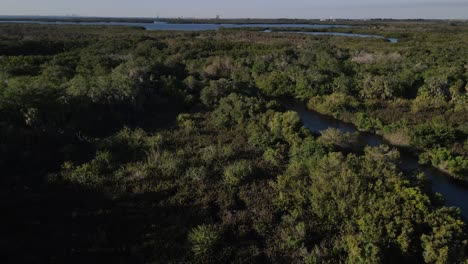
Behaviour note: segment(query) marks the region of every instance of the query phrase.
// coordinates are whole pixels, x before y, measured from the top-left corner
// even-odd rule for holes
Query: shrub
[[[356,124],[359,129],[359,130],[368,131],[373,131],[380,130],[383,126],[382,122],[380,119],[371,117],[367,115],[364,113],[358,113],[357,116]]]
[[[359,107],[359,102],[354,98],[350,96],[340,93],[332,93],[334,94],[324,96],[320,96],[311,98],[307,104],[308,108],[313,109],[323,114],[327,114],[331,115],[335,117],[339,117],[342,113],[347,112],[351,112],[355,110]]]
[[[205,167],[203,166],[199,167],[190,167],[186,170],[185,175],[187,177],[195,181],[200,180],[206,178],[209,173]]]
[[[190,132],[194,130],[196,127],[195,121],[191,119],[191,118],[190,114],[179,114],[177,117],[177,123],[179,127],[184,129],[186,132]]]
[[[289,75],[283,71],[276,71],[260,76],[256,78],[256,85],[262,90],[269,95],[274,96],[288,95],[291,94],[294,87],[294,84],[289,77]]]
[[[291,158],[296,161],[305,161],[312,158],[320,158],[326,155],[327,150],[325,146],[321,143],[317,141],[310,137],[308,137],[300,144],[294,145],[291,149]]]
[[[299,136],[297,132],[301,125],[301,121],[299,116],[296,112],[288,111],[283,113],[277,112],[274,113],[273,116],[263,116],[268,118],[268,126],[272,135],[273,135],[278,139],[283,139],[291,145],[299,141]]]
[[[243,160],[234,163],[230,165],[225,168],[223,176],[223,180],[226,185],[230,187],[234,187],[238,186],[241,182],[251,175],[253,171],[253,169],[249,161]]]
[[[225,79],[221,79],[216,81],[211,81],[209,85],[202,90],[200,94],[200,101],[207,106],[215,106],[221,99],[222,98],[226,96],[231,92],[233,91],[232,83],[229,81]]]
[[[380,99],[385,100],[393,98],[397,91],[396,85],[392,83],[391,79],[386,76],[373,76],[369,75],[362,81],[360,94],[362,98],[369,99]]]
[[[340,130],[334,128],[330,128],[321,132],[321,136],[318,140],[326,145],[332,146],[336,146],[340,148],[352,148],[356,147],[359,143],[358,136],[359,138],[359,133],[345,133],[340,131]]]
[[[263,157],[263,159],[269,163],[271,165],[276,167],[283,163],[284,158],[279,148],[277,149],[269,148],[264,152]]]
[[[192,246],[192,250],[195,256],[204,259],[209,259],[212,255],[216,246],[219,241],[220,237],[219,231],[214,226],[206,225],[201,225],[192,229],[189,233],[188,238]]]
[[[151,139],[144,130],[139,128],[135,129],[131,129],[125,126],[123,129],[119,131],[115,134],[103,140],[100,144],[100,149],[106,149],[113,153],[113,159],[120,161],[126,161],[136,159],[142,157],[149,144],[147,143],[148,139]]]
[[[426,152],[420,155],[419,162],[423,164],[431,164],[443,170],[447,170],[448,171],[457,177],[463,179],[468,179],[466,177],[468,170],[468,160],[461,156],[455,156],[450,150],[446,148],[440,147],[441,148],[436,148]]]
[[[174,177],[178,175],[184,168],[184,163],[181,158],[176,155],[173,153],[167,151],[163,151],[163,152],[159,158],[159,159],[155,164],[164,177]]]
[[[106,174],[111,170],[111,154],[108,152],[98,152],[93,160],[89,162],[76,167],[71,163],[67,162],[63,165],[63,169],[62,176],[64,180],[78,185],[86,189],[97,189],[102,187],[105,182],[106,178]]]
[[[212,122],[215,126],[222,127],[228,127],[233,126],[237,124],[242,124],[250,117],[254,116],[258,113],[261,108],[261,104],[259,103],[258,99],[252,97],[248,97],[233,93],[228,96],[221,99],[219,105],[212,113]]]
[[[458,219],[459,215],[458,209],[450,208],[441,208],[428,215],[427,220],[432,228],[430,234],[423,234],[421,238],[423,250],[423,256],[426,263],[457,263],[464,258],[464,251],[466,248],[466,237],[463,230],[464,224],[462,221]]]
[[[449,126],[440,125],[436,125],[422,124],[424,125],[419,125],[415,127],[414,131],[411,137],[412,144],[418,147],[428,148],[432,148],[436,146],[444,146],[452,144],[456,138],[456,134],[455,129]]]

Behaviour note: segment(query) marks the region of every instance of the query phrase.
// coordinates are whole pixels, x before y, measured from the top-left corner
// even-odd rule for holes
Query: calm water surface
[[[461,208],[463,217],[468,220],[468,187],[460,184],[452,180],[449,176],[433,167],[422,166],[418,163],[418,159],[412,155],[403,151],[400,151],[401,161],[400,168],[405,171],[419,170],[424,172],[430,182],[433,191],[442,194],[446,201],[447,205]],[[298,113],[305,127],[312,131],[317,132],[331,128],[335,128],[347,133],[359,132],[354,125],[346,123],[330,117],[325,116],[313,111],[309,110],[301,103],[288,101],[283,103],[287,108]],[[378,146],[382,144],[391,145],[380,136],[370,133],[364,133],[360,132],[360,140],[367,145],[372,146]]]
[[[0,23],[27,23],[32,24],[73,25],[93,25],[116,26],[133,26],[142,27],[148,30],[194,31],[213,30],[217,30],[221,28],[243,28],[260,27],[264,28],[268,27],[285,28],[312,28],[316,29],[325,28],[349,28],[352,26],[346,25],[334,25],[312,24],[187,24],[174,24],[162,22],[150,23],[140,23],[118,22],[65,22],[59,21],[55,22],[33,21],[0,21]]]

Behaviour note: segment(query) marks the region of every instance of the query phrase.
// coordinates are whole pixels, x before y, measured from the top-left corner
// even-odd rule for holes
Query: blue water
[[[126,26],[141,27],[147,30],[156,30],[179,31],[194,31],[217,30],[221,28],[254,28],[252,27],[261,28],[305,28],[314,29],[337,28],[350,28],[353,26],[347,25],[335,25],[313,24],[174,24],[162,22],[152,23],[139,23],[117,22],[65,22],[59,21],[55,22],[33,21],[26,21],[16,20],[14,21],[0,21],[0,23],[24,23],[33,24],[56,25],[69,25],[118,26]],[[302,32],[298,31],[296,32],[281,32],[284,33],[290,33],[314,35],[327,35],[351,37],[372,38],[376,38],[385,39],[385,37],[376,35],[360,34],[333,32]],[[388,38],[387,41],[394,43],[398,42],[398,40],[393,38]],[[264,32],[270,32],[269,30]]]

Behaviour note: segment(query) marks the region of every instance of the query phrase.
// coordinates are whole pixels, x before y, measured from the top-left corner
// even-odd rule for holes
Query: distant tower
[[[220,15],[216,15],[216,19],[219,20],[220,19]]]

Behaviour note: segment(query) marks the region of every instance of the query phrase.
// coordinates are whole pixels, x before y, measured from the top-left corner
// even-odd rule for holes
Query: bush
[[[243,160],[234,163],[228,166],[224,169],[223,180],[226,185],[230,187],[234,187],[238,186],[241,182],[251,175],[253,171],[253,169],[249,161]]]
[[[446,146],[452,144],[454,141],[455,143],[456,135],[455,129],[449,126],[423,124],[425,125],[420,125],[415,127],[414,131],[411,137],[412,144],[418,147],[428,148],[432,148],[438,146]]]
[[[359,142],[359,134],[357,133],[345,133],[340,131],[340,130],[334,128],[330,128],[321,132],[321,137],[319,138],[319,142],[321,142],[329,146],[336,146],[344,149],[355,148],[358,146]]]
[[[213,254],[214,250],[216,246],[219,241],[220,237],[219,231],[214,226],[206,225],[201,225],[192,229],[189,234],[188,238],[192,246],[192,250],[195,256],[199,258],[206,259],[208,260]]]
[[[360,94],[362,98],[369,99],[380,99],[385,100],[393,98],[397,91],[396,85],[392,83],[391,79],[386,76],[373,76],[369,75],[362,81]]]
[[[464,258],[464,252],[466,249],[466,236],[463,230],[465,228],[463,222],[458,219],[459,215],[458,209],[450,208],[441,208],[428,215],[427,220],[430,224],[432,228],[431,232],[428,234],[423,234],[421,238],[423,250],[424,248],[423,256],[426,263],[462,263],[458,261]]]
[[[356,124],[359,130],[366,131],[374,131],[382,129],[383,125],[381,120],[377,118],[373,118],[369,116],[364,113],[358,113],[357,116]]]
[[[262,90],[269,95],[274,96],[288,95],[292,94],[292,91],[294,87],[294,84],[286,73],[282,71],[276,71],[263,75],[260,77],[256,78],[256,85]]]
[[[71,163],[67,162],[63,165],[63,169],[62,176],[64,180],[80,186],[84,188],[93,190],[98,189],[103,186],[106,180],[106,174],[111,171],[111,154],[108,152],[98,152],[93,160],[89,162],[76,167]]]
[[[326,155],[327,151],[327,149],[323,144],[318,141],[317,141],[310,137],[306,138],[306,140],[305,138],[301,144],[294,145],[291,149],[291,158],[295,161],[307,161],[308,159],[315,158],[320,158]]]
[[[299,116],[296,112],[290,111],[282,113],[278,112],[274,112],[273,116],[264,116],[264,118],[268,118],[268,126],[272,135],[278,140],[284,140],[290,144],[290,145],[294,145],[295,143],[299,142],[299,136],[298,131],[301,126],[301,120]]]
[[[436,148],[426,152],[420,155],[419,162],[423,164],[431,164],[441,169],[449,172],[459,178],[463,180],[468,180],[467,176],[468,170],[468,160],[461,156],[457,156],[453,154],[450,150],[446,148],[440,147],[441,148]]]
[[[194,181],[202,180],[203,179],[207,178],[207,177],[209,174],[208,170],[203,166],[199,167],[190,167],[186,170],[185,175],[185,176]]]
[[[276,167],[284,163],[284,158],[279,148],[277,149],[269,148],[264,152],[263,157],[263,159],[269,163],[271,165]]]
[[[111,136],[105,139],[101,142],[99,147],[102,149],[106,149],[113,153],[113,159],[117,161],[124,161],[134,160],[140,158],[145,155],[145,151],[151,147],[151,143],[147,142],[153,137],[149,137],[147,133],[142,129],[131,129],[126,127]]]
[[[229,127],[233,126],[237,124],[242,124],[250,117],[254,116],[258,113],[261,108],[261,105],[258,99],[252,97],[248,97],[233,93],[228,96],[221,99],[219,105],[212,113],[212,122],[215,126],[222,127]]]
[[[359,102],[354,98],[350,96],[340,93],[332,93],[334,94],[324,96],[320,96],[311,98],[307,104],[308,108],[313,109],[323,114],[331,115],[335,117],[339,117],[342,113],[347,112],[352,112],[356,110],[359,106]]]
[[[200,99],[204,105],[209,106],[214,106],[219,103],[220,99],[226,96],[233,91],[233,87],[231,82],[225,79],[219,79],[221,80],[214,81],[210,81],[210,84],[201,91],[200,95]]]
[[[191,118],[190,114],[179,114],[177,117],[177,123],[179,127],[183,129],[187,132],[191,132],[191,131],[195,130],[196,126],[195,121],[191,119]]]

